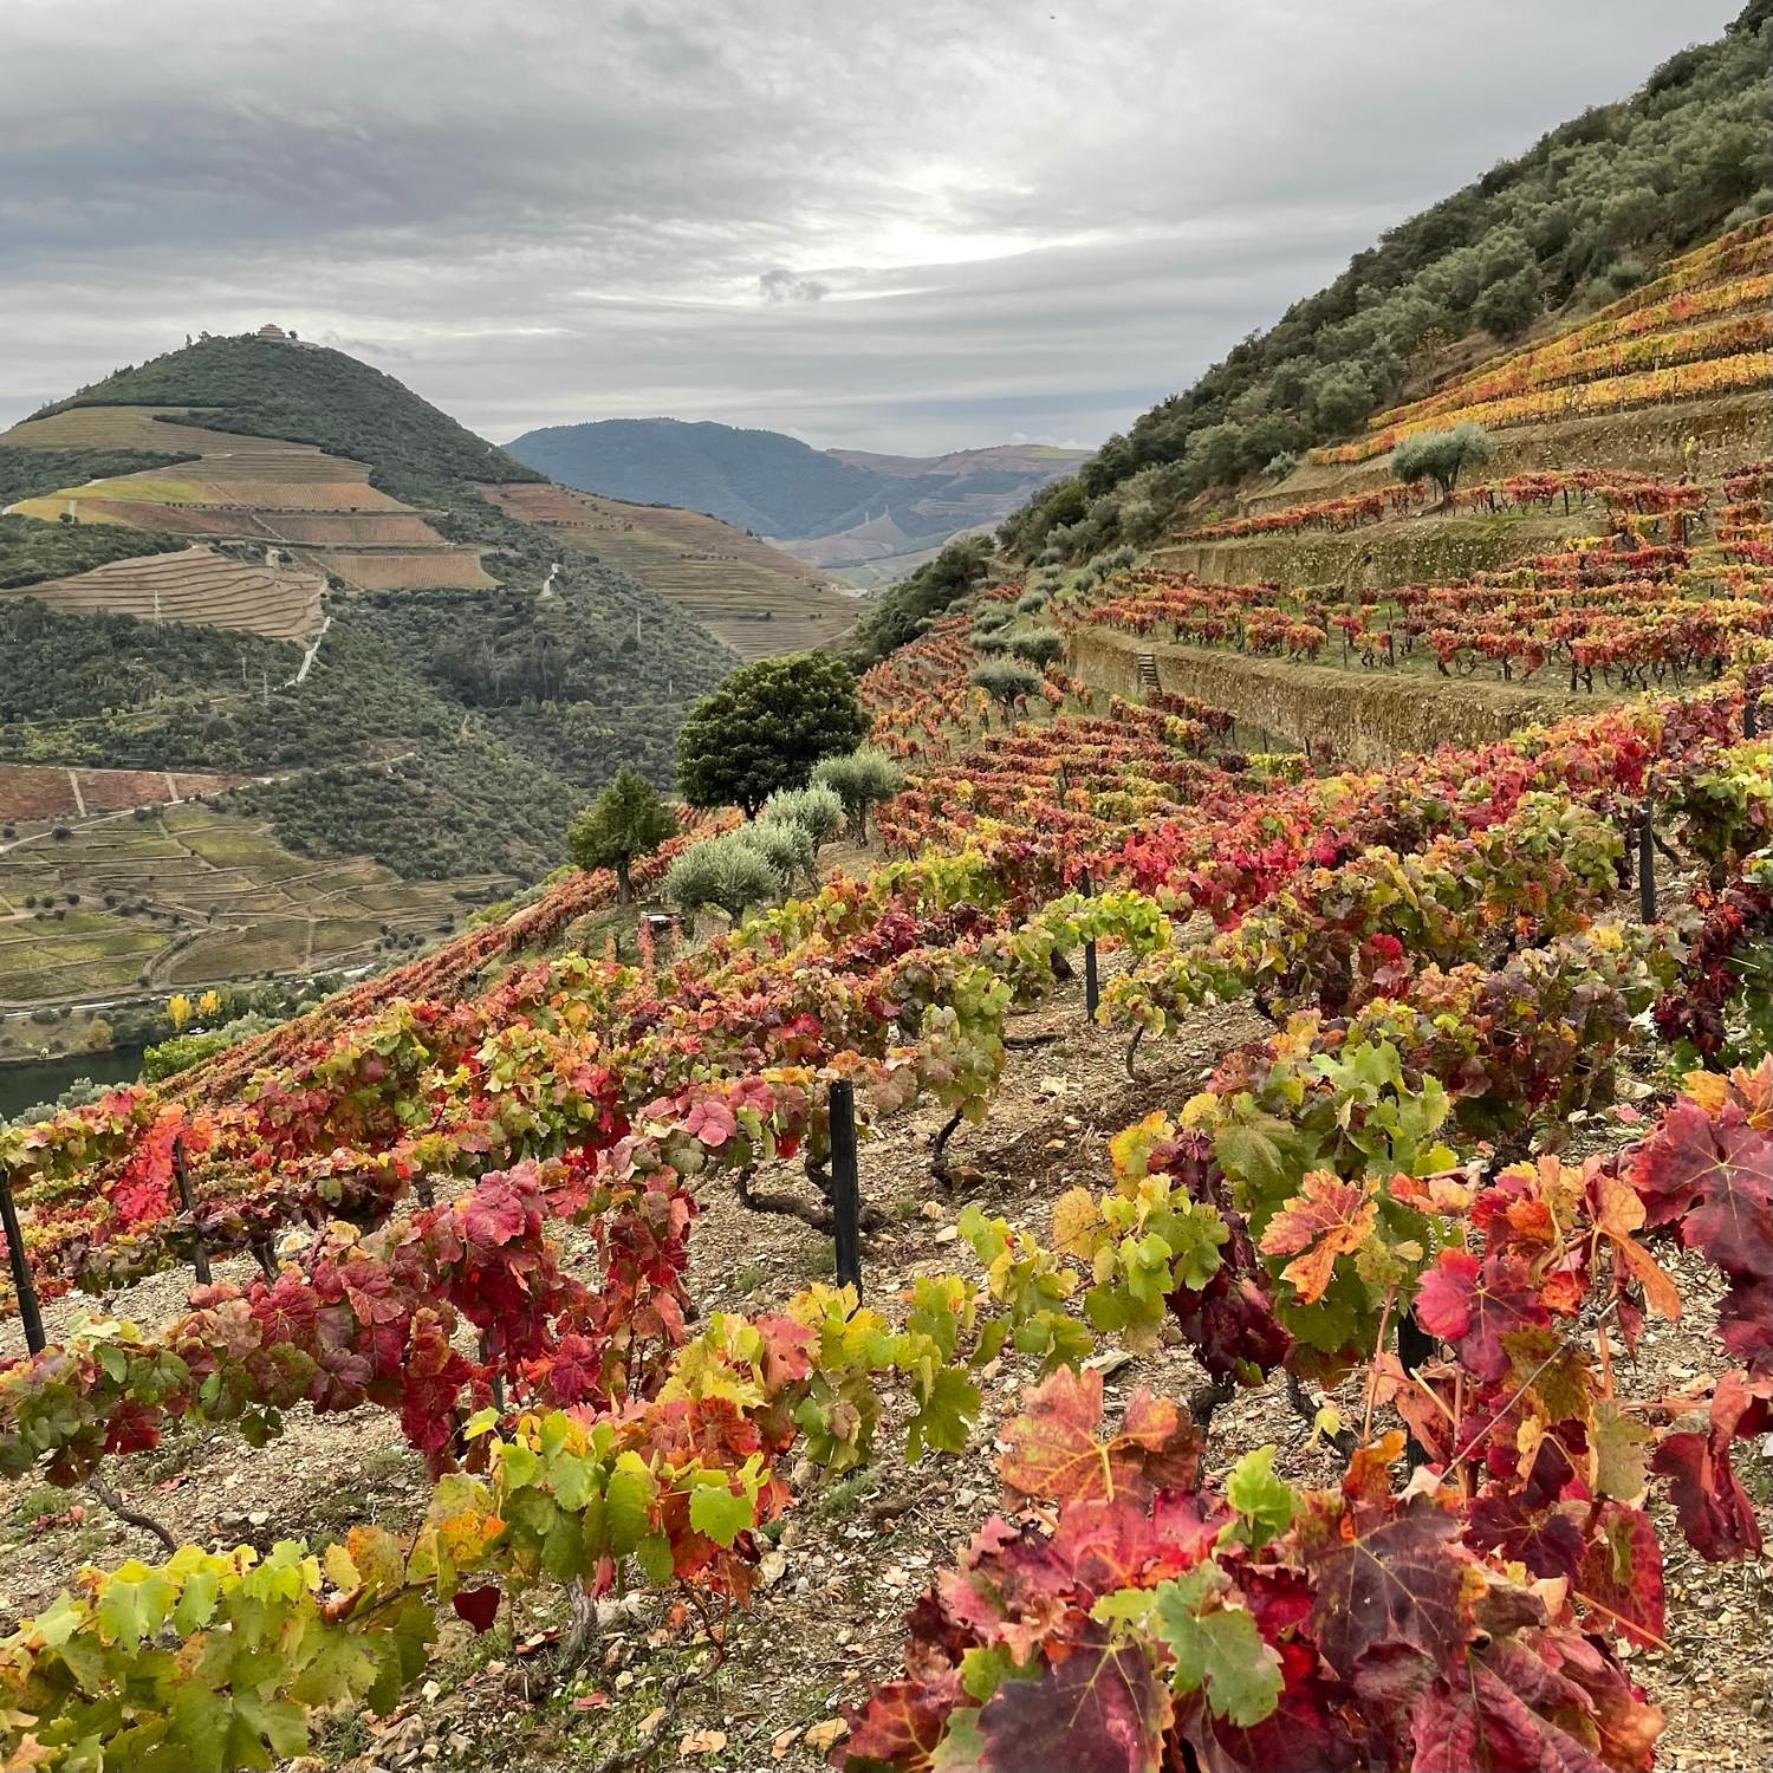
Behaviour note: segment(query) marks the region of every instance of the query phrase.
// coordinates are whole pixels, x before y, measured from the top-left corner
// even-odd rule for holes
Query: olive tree
[[[773,898],[781,888],[781,878],[768,859],[754,846],[740,840],[741,833],[729,833],[694,844],[682,852],[672,863],[665,876],[664,889],[667,898],[687,914],[712,906],[722,911],[736,926],[749,908]]]
[[[766,820],[761,818],[732,834],[733,841],[750,848],[762,857],[776,875],[779,889],[784,891],[798,882],[810,882],[816,877],[816,846],[809,830],[798,822],[786,819]]]
[[[1468,420],[1450,430],[1419,433],[1404,439],[1396,446],[1391,459],[1391,468],[1399,480],[1409,484],[1425,478],[1432,479],[1441,489],[1443,503],[1451,498],[1463,468],[1481,466],[1491,458],[1489,438],[1481,426]]]
[[[968,678],[972,685],[983,690],[1002,707],[1007,717],[1018,699],[1037,690],[1042,682],[1041,675],[1031,667],[1016,660],[1005,659],[989,661],[975,667]]]
[[[838,793],[829,785],[810,785],[804,788],[778,791],[765,802],[758,816],[760,823],[790,823],[806,832],[815,850],[835,835],[845,819],[844,803]]]
[[[1065,649],[1065,639],[1059,631],[1049,628],[1036,628],[1010,638],[1009,650],[1012,655],[1042,669],[1061,656]]]
[[[815,766],[811,783],[833,790],[841,800],[854,841],[866,842],[869,809],[897,794],[903,785],[903,773],[891,757],[875,747],[861,747],[845,756],[829,758]]]

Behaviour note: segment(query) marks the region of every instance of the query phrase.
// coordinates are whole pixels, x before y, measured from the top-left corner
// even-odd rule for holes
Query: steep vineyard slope
[[[1077,472],[1034,499],[1005,525],[1005,540],[1026,560],[1051,547],[1063,558],[1081,558],[1124,543],[1147,544],[1165,532],[1188,500],[1347,437],[1377,410],[1438,395],[1440,382],[1524,338],[1535,341],[1549,322],[1581,320],[1639,286],[1675,253],[1773,209],[1773,147],[1765,123],[1773,39],[1773,6],[1752,0],[1719,41],[1682,51],[1628,99],[1585,112],[1462,190],[1389,232],[1326,288],[1294,304],[1273,326],[1239,344],[1193,385],[1150,410]],[[1695,394],[1721,373],[1689,357],[1678,378]],[[1676,359],[1636,366],[1672,380]]]
[[[854,624],[858,604],[818,570],[720,519],[668,506],[635,504],[550,485],[507,484],[483,487],[483,494],[501,510],[603,560],[684,611],[744,659],[833,644]]]
[[[371,484],[372,465],[328,454],[305,444],[209,429],[201,421],[208,415],[186,408],[106,405],[66,409],[26,421],[0,436],[0,450],[70,452],[88,448],[137,448],[161,441],[177,452],[177,465],[97,478],[16,501],[9,509],[15,518],[116,526],[156,535],[225,538],[256,553],[267,565],[294,564],[354,590],[416,586],[490,587],[477,549],[450,544],[407,505]],[[125,594],[109,607],[129,611],[142,600],[130,594],[130,574],[115,569],[92,585],[86,601],[94,608],[113,585]]]

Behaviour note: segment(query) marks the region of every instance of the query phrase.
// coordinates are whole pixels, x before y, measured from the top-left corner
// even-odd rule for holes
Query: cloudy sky
[[[1624,95],[1675,48],[1718,34],[1742,0],[1478,0],[1452,9],[1400,0],[391,0],[3,0],[0,30],[0,423],[200,329],[238,332],[269,318],[375,362],[497,441],[539,424],[658,414],[766,425],[824,444],[922,452],[1020,438],[1095,444],[1339,269],[1354,249],[1587,105]]]

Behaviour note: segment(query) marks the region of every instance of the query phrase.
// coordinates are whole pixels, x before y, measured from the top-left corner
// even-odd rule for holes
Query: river
[[[81,1078],[88,1078],[97,1083],[122,1083],[136,1080],[140,1067],[143,1049],[126,1047],[103,1052],[36,1061],[0,1064],[0,1124],[37,1103],[53,1100]]]

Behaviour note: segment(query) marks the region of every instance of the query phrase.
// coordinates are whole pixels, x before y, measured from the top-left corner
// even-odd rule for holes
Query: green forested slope
[[[245,336],[207,339],[137,366],[127,367],[32,416],[40,417],[72,407],[99,405],[164,405],[204,407],[202,422],[208,428],[306,443],[372,465],[377,486],[413,503],[450,503],[452,490],[473,481],[538,480],[538,474],[455,421],[384,372],[336,350]]]
[[[1773,210],[1773,134],[1767,126],[1769,60],[1773,52],[1773,0],[1753,0],[1719,41],[1683,51],[1665,64],[1628,100],[1591,109],[1552,131],[1526,152],[1389,232],[1326,288],[1292,306],[1273,327],[1242,342],[1188,389],[1153,407],[1074,475],[1055,483],[1002,526],[1004,544],[1026,559],[1051,546],[1062,557],[1078,558],[1123,541],[1144,544],[1162,533],[1179,504],[1205,487],[1259,470],[1275,458],[1350,431],[1405,389],[1422,352],[1476,330],[1505,342],[1547,311],[1599,306],[1645,279],[1659,262],[1730,223]]]

